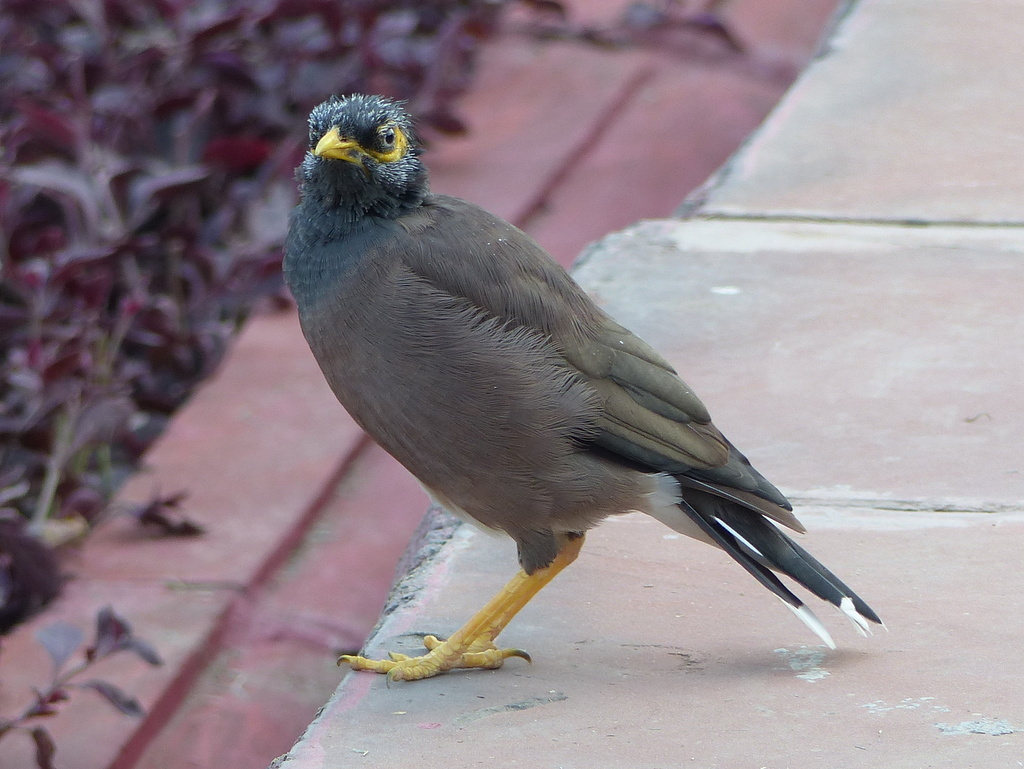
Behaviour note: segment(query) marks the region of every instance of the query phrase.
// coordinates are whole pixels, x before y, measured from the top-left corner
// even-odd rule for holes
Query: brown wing
[[[711,422],[706,408],[666,361],[647,344],[609,318],[531,238],[513,226],[462,200],[434,195],[417,215],[403,218],[402,225],[413,235],[418,247],[405,258],[412,271],[452,294],[462,296],[502,322],[535,330],[551,340],[570,365],[602,398],[603,414],[599,427],[609,436],[609,443],[634,452],[628,457],[646,465],[653,459],[667,471],[681,472],[695,468],[711,469],[727,464],[731,447]],[[443,225],[450,217],[479,224],[471,239],[459,243],[461,253],[476,245],[476,252],[457,260],[451,256],[449,245],[434,238],[433,232],[453,230]]]

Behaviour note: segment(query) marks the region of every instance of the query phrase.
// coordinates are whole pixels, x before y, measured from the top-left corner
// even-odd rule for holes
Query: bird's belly
[[[508,533],[501,529],[484,525],[472,515],[438,492],[429,488],[421,483],[421,487],[431,500],[432,505],[449,513],[465,523],[472,525],[478,530],[488,535],[503,536]]]
[[[618,481],[600,470],[581,447],[597,419],[598,407],[588,387],[571,379],[560,357],[539,336],[524,333],[429,297],[406,296],[400,303],[377,296],[373,313],[351,303],[338,303],[329,314],[306,314],[303,329],[333,391],[355,420],[448,508],[460,511],[486,527],[505,530],[562,528],[557,520],[597,520],[611,512],[595,502],[613,497],[607,486]],[[609,504],[619,508],[629,504],[613,499]]]

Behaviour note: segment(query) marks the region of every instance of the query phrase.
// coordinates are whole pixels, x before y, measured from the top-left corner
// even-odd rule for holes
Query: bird
[[[604,312],[548,253],[526,233],[468,201],[432,192],[414,123],[404,103],[378,95],[356,94],[324,100],[309,115],[309,148],[296,171],[300,199],[290,217],[283,265],[304,335],[331,389],[355,421],[415,476],[434,501],[457,516],[508,535],[516,544],[520,570],[485,606],[449,637],[424,636],[424,655],[390,654],[386,660],[344,654],[338,664],[386,674],[390,681],[413,681],[458,668],[497,668],[512,657],[531,659],[523,649],[500,649],[494,641],[517,612],[578,556],[588,531],[607,517],[639,510],[678,532],[722,549],[789,608],[832,649],[831,634],[779,575],[835,606],[863,633],[882,620],[861,598],[782,530],[805,531],[788,501],[714,425],[706,407],[663,356]]]

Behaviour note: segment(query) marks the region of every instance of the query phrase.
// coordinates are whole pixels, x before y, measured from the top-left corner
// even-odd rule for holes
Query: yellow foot
[[[449,641],[441,641],[432,635],[426,635],[422,641],[428,650],[427,654],[415,657],[391,652],[389,660],[374,660],[359,656],[344,655],[339,658],[338,664],[348,664],[355,670],[368,670],[387,674],[389,681],[412,681],[431,677],[455,668],[479,668],[494,669],[502,667],[505,658],[518,657],[530,662],[531,658],[525,651],[517,649],[498,649],[489,639],[479,638],[461,648],[452,646]]]

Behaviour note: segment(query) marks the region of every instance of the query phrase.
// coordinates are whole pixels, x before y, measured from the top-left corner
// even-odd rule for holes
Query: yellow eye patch
[[[331,128],[318,142],[312,151],[315,156],[343,160],[362,165],[361,156],[369,156],[379,162],[385,163],[397,161],[405,155],[408,148],[408,138],[398,126],[389,124],[380,128],[378,134],[384,144],[385,135],[393,132],[392,148],[384,151],[364,147],[354,139],[342,137],[337,127]]]
[[[366,152],[380,162],[393,162],[403,157],[406,152],[408,145],[408,141],[403,131],[397,125],[389,124],[381,127],[378,131],[378,136],[381,140],[381,144],[386,146],[390,143],[384,140],[390,138],[391,149],[382,152],[366,150]]]

